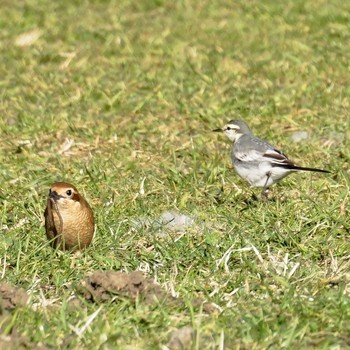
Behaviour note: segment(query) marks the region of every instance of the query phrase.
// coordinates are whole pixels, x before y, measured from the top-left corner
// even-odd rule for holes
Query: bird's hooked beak
[[[211,131],[215,132],[222,132],[225,130],[222,128],[218,128]]]
[[[59,200],[60,198],[64,198],[64,197],[60,195],[55,191],[50,191],[49,196],[49,198],[54,200],[55,201]]]

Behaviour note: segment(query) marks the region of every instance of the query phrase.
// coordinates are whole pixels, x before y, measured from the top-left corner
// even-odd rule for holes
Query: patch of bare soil
[[[182,299],[173,297],[150,279],[145,277],[140,271],[134,271],[129,273],[112,271],[97,271],[84,279],[77,289],[79,294],[83,296],[88,301],[99,303],[107,302],[113,299],[124,298],[128,298],[132,300],[139,298],[150,305],[154,305],[160,303],[164,303],[168,306],[173,307],[183,307],[185,304]],[[192,301],[192,305],[195,309],[199,309],[208,314],[219,312],[218,306],[206,301],[201,298],[197,298]]]
[[[23,306],[27,303],[28,299],[28,296],[24,290],[20,288],[13,287],[8,284],[4,282],[3,282],[1,283],[0,284],[0,309],[7,310],[11,310],[19,306]]]
[[[37,345],[30,341],[29,340],[26,336],[21,335],[14,331],[12,333],[8,335],[4,335],[0,334],[0,349],[5,350],[29,350],[27,349],[36,350],[48,350],[51,349],[43,345]]]
[[[30,349],[39,350],[46,350],[50,348],[41,345],[37,345],[30,341],[26,336],[19,334],[16,330],[12,328],[11,323],[12,316],[11,311],[17,307],[20,307],[26,305],[28,300],[28,296],[24,290],[20,288],[13,287],[3,281],[0,285],[0,350],[14,350],[12,349],[20,350]]]
[[[181,350],[188,349],[192,348],[194,341],[195,336],[195,332],[193,328],[189,326],[185,326],[172,332],[170,339],[166,347],[170,350]]]
[[[147,303],[152,305],[161,302],[176,304],[177,300],[162,290],[160,286],[155,284],[151,279],[144,277],[142,273],[138,271],[134,271],[129,273],[110,271],[105,272],[97,271],[84,280],[80,289],[85,299],[94,302],[104,302],[116,297],[128,297],[133,300],[137,298],[142,298]]]

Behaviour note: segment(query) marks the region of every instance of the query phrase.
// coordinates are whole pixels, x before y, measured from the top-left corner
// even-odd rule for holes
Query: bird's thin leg
[[[263,200],[267,200],[268,198],[269,189],[267,185],[270,177],[271,176],[271,172],[268,172],[266,173],[267,177],[265,184],[261,192],[261,199]]]

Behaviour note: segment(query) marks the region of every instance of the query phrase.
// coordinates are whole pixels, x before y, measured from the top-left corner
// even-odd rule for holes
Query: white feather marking
[[[239,152],[235,153],[235,156],[237,159],[245,162],[262,161],[266,160],[263,156],[263,154],[262,153],[255,150],[249,150],[251,151],[243,152]]]

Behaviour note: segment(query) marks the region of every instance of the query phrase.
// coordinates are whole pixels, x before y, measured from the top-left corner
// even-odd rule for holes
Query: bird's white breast
[[[239,176],[244,179],[253,187],[268,187],[277,182],[286,176],[292,171],[279,167],[273,167],[270,162],[255,162],[242,164],[238,164],[234,161],[234,167]]]

